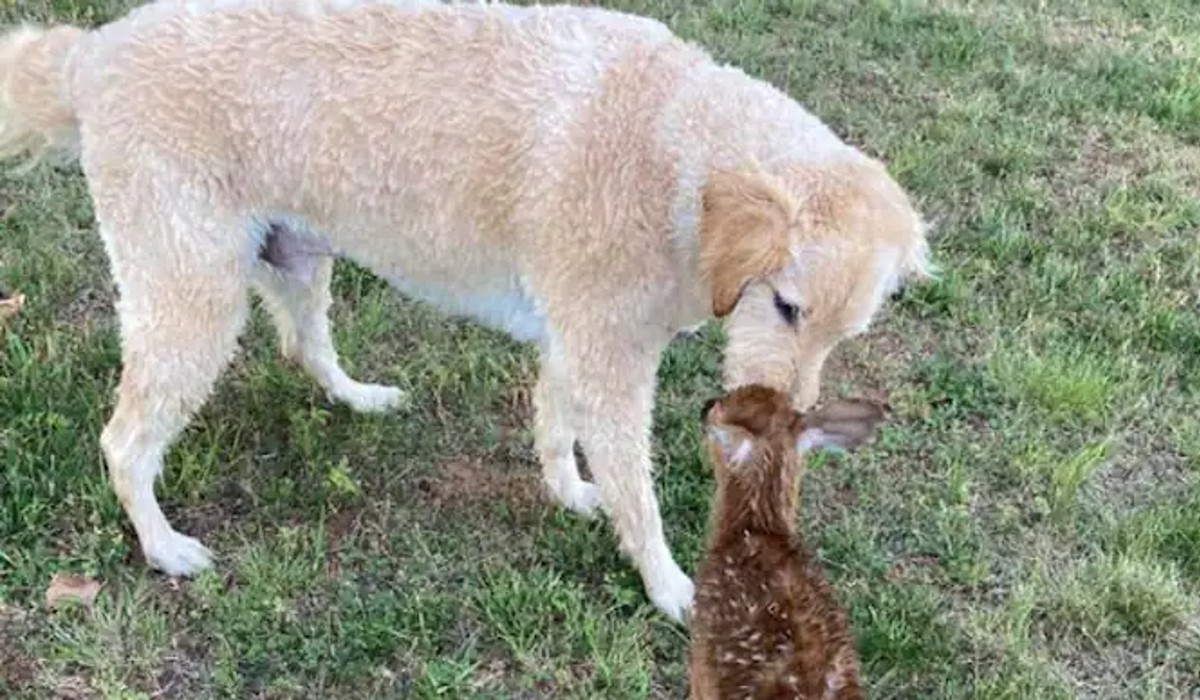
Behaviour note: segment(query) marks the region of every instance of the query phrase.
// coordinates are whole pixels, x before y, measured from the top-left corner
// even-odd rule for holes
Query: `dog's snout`
[[[711,398],[706,401],[702,409],[701,414],[701,420],[706,421],[711,410],[717,404],[718,400],[717,398]]]

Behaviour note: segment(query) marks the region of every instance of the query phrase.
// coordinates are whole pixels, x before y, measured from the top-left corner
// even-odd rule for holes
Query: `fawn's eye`
[[[774,305],[779,314],[788,325],[795,326],[798,320],[804,315],[798,305],[786,300],[777,292],[775,292],[773,298]]]

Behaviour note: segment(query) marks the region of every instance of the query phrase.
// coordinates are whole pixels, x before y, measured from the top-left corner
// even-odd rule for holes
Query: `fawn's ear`
[[[748,462],[753,452],[753,442],[751,437],[743,430],[722,425],[710,425],[707,429],[707,435],[710,442],[724,463],[732,467],[738,467]]]
[[[797,436],[797,451],[802,452],[818,449],[828,449],[851,451],[872,437],[885,416],[883,408],[877,404],[863,400],[841,400],[829,404],[802,418],[802,427]]]

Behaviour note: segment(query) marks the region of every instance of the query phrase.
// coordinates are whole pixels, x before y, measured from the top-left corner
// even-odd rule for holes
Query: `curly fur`
[[[537,343],[541,356],[534,431],[547,485],[560,502],[586,515],[605,507],[657,606],[679,618],[691,601],[692,585],[667,548],[651,480],[650,421],[659,356],[675,332],[724,314],[730,338],[725,379],[732,385],[755,379],[791,392],[798,404],[814,401],[823,357],[840,339],[865,327],[889,288],[922,267],[927,252],[918,216],[882,167],[843,142],[788,96],[732,67],[721,66],[653,20],[597,9],[364,0],[162,0],[95,30],[22,28],[0,40],[0,153],[78,149],[119,293],[123,367],[116,408],[101,437],[112,480],[151,564],[184,575],[209,564],[208,550],[169,526],[152,491],[165,451],[205,400],[234,350],[252,289],[271,309],[285,354],[297,360],[331,396],[361,410],[385,410],[403,399],[395,388],[359,383],[341,370],[327,320],[331,255],[351,257],[413,296]],[[770,301],[775,291],[804,305],[807,319],[797,327],[781,322]],[[571,450],[578,439],[589,458],[597,483],[581,480]]]

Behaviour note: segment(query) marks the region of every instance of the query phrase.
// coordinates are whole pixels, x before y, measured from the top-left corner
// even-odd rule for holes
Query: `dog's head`
[[[796,409],[809,409],[819,397],[820,373],[827,355],[842,338],[864,332],[884,301],[906,281],[931,275],[924,225],[905,194],[878,162],[865,160],[821,167],[793,167],[775,175],[759,171],[714,173],[704,187],[700,240],[702,273],[710,288],[713,314],[725,321],[728,339],[724,371],[726,387],[758,383],[789,393]]]

